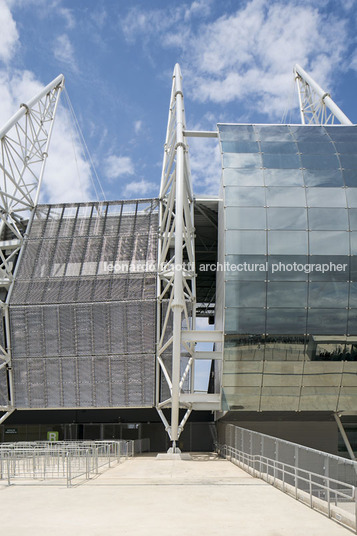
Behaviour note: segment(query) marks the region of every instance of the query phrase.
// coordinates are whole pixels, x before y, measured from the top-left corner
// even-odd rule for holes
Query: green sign
[[[5,434],[17,434],[18,432],[19,431],[15,428],[6,428],[5,430]]]
[[[47,434],[47,440],[52,442],[57,441],[58,441],[59,436],[59,432],[57,431],[48,431]]]

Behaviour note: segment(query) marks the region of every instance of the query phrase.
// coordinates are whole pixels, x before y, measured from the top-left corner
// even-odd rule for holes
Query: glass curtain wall
[[[219,124],[223,172],[223,205],[220,216],[225,228],[225,243],[218,268],[224,270],[225,338],[223,381],[223,395],[226,409],[257,410],[342,410],[356,408],[357,398],[357,128],[343,126],[235,125]]]

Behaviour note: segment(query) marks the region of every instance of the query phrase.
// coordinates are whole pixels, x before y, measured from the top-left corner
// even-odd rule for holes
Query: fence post
[[[67,483],[67,487],[71,487],[71,466],[70,457],[70,453],[68,450],[66,453],[66,469]]]

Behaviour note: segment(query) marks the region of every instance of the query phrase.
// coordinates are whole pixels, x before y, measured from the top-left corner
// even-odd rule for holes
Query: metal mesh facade
[[[38,207],[25,243],[10,301],[11,336],[16,405],[21,408],[96,407],[134,407],[153,406],[154,397],[155,358],[156,268],[158,218],[155,200],[124,202],[42,206]]]

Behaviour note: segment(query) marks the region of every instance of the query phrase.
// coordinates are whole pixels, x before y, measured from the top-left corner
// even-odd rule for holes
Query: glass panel
[[[309,309],[308,314],[308,325],[307,329],[309,334],[330,334],[347,334],[347,310],[339,309]]]
[[[350,231],[350,241],[351,251],[351,255],[356,255],[357,253],[357,233],[356,231],[352,231],[351,233]]]
[[[308,277],[305,267],[308,266],[309,260],[309,256],[287,255],[282,255],[274,256],[272,255],[268,257],[269,261],[269,279],[275,281],[306,281]]]
[[[304,230],[307,229],[307,212],[306,208],[267,208],[268,225],[268,229]]]
[[[335,142],[335,145],[338,153],[347,154],[357,154],[357,139],[353,142],[347,142],[349,141],[343,142]]]
[[[353,281],[357,281],[357,257],[355,256],[351,256],[350,258],[346,258],[346,262],[348,262],[349,260],[350,266],[350,280]]]
[[[283,206],[287,207],[292,206],[306,206],[305,192],[305,188],[299,188],[291,187],[287,188],[271,187],[267,187],[267,206]]]
[[[300,168],[301,166],[299,158],[299,155],[295,154],[262,154],[263,167],[266,168],[289,169],[291,168],[293,169]]]
[[[357,130],[355,126],[344,126],[336,125],[334,126],[326,126],[325,129],[328,134],[333,140],[340,141],[345,141],[343,140],[349,141],[357,139]]]
[[[309,247],[311,255],[349,255],[349,233],[346,231],[309,231]]]
[[[357,336],[357,309],[350,309],[348,312],[348,329],[347,334],[350,336]],[[353,353],[355,353],[357,345],[356,341],[354,344]]]
[[[345,207],[346,205],[345,188],[322,188],[306,188],[307,202],[308,206],[317,207],[331,207],[335,208],[340,207]]]
[[[342,168],[352,169],[356,169],[357,167],[357,154],[341,154],[340,157]]]
[[[268,282],[267,301],[267,307],[283,307],[287,308],[294,307],[294,308],[307,306],[307,282],[284,281],[286,282]]]
[[[273,142],[261,141],[261,150],[263,153],[274,154],[281,154],[279,155],[288,154],[297,154],[298,150],[296,143],[291,141],[285,142]]]
[[[255,141],[256,139],[255,132],[252,125],[230,125],[218,124],[217,126],[219,130],[221,140],[238,140]]]
[[[309,287],[309,307],[315,308],[319,307],[326,308],[334,307],[337,308],[341,307],[346,308],[348,305],[348,282],[310,282]]]
[[[347,203],[349,207],[357,207],[357,188],[353,188],[349,187],[350,188],[346,188]]]
[[[255,187],[235,187],[227,186],[224,190],[224,198],[226,206],[265,206],[265,188]]]
[[[290,129],[294,138],[298,141],[300,140],[306,142],[306,140],[310,140],[318,142],[324,142],[329,140],[323,126],[308,125],[310,126],[291,126]]]
[[[223,168],[249,168],[262,167],[261,157],[260,153],[223,153]]]
[[[264,173],[265,181],[266,186],[303,186],[303,177],[301,169],[289,169],[288,171],[283,169],[264,169]]]
[[[226,233],[226,252],[228,255],[235,254],[266,254],[266,231],[246,231],[228,230]]]
[[[258,334],[265,332],[265,319],[266,311],[265,309],[241,308],[228,308],[225,312],[225,327],[226,333]]]
[[[223,171],[223,184],[226,186],[264,186],[264,177],[262,169],[238,169],[228,168]]]
[[[309,350],[309,358],[313,361],[340,361],[347,357],[346,352],[348,352],[350,345],[346,345],[346,336],[342,336],[338,337],[334,336],[318,337],[318,336],[311,339]],[[307,370],[308,372],[312,371],[316,372],[309,379],[308,375],[303,383],[308,384],[321,384],[339,385],[340,379],[337,372],[341,371],[340,365],[334,365],[335,370],[330,370],[330,372],[335,372],[335,374],[329,374],[329,378],[325,374],[318,375],[313,363],[309,363]]]
[[[301,159],[302,167],[309,169],[321,169],[325,170],[336,169],[340,168],[340,163],[337,155],[333,154],[314,155],[312,154],[302,154]]]
[[[226,286],[226,307],[265,307],[266,303],[266,284],[263,282],[231,281],[227,281]]]
[[[267,256],[259,255],[226,255],[225,260],[225,280],[235,279],[236,280],[250,280],[263,281],[267,279]]]
[[[305,335],[296,334],[296,324],[294,328],[295,334],[285,334],[282,336],[278,334],[268,335],[266,336],[265,349],[265,360],[285,361],[285,363],[277,363],[274,365],[284,367],[287,365],[286,360],[295,361],[305,360],[305,347],[306,340]],[[290,309],[288,314],[291,319],[293,312],[299,311],[297,315],[301,316],[302,310],[292,310]],[[306,333],[306,312],[304,309],[305,316],[305,320],[301,326],[303,330],[302,333]],[[295,363],[294,367],[300,366],[299,364]],[[273,321],[274,314],[273,313],[272,319]],[[264,365],[267,367],[268,363]],[[289,382],[288,377],[287,380]]]
[[[348,222],[348,213],[347,209],[343,208],[339,209],[327,208],[308,208],[309,229],[318,230],[316,229],[329,230],[348,230],[349,227]]]
[[[308,250],[308,233],[305,231],[269,231],[268,236],[268,254],[284,254],[288,255],[291,254],[302,255],[307,254]]]
[[[246,141],[222,141],[222,153],[255,153],[260,151],[258,142]]]
[[[291,133],[287,125],[255,125],[254,127],[256,131],[258,139],[262,141],[276,141],[280,142],[285,141],[292,141]]]
[[[345,169],[341,171],[343,172],[342,173],[344,180],[346,186],[355,187],[357,187],[357,171],[355,170]]]
[[[349,269],[350,257],[343,255],[339,256],[335,255],[319,255],[317,256],[311,255],[309,261],[311,268],[309,275],[309,279],[313,281],[348,281],[350,276],[349,273]]]
[[[328,139],[326,139],[326,142],[315,141],[315,140],[309,142],[299,141],[297,144],[300,153],[307,154],[327,154],[327,153],[331,154],[336,152],[334,144]]]
[[[238,335],[234,335],[230,335],[225,338],[225,347],[224,352],[225,366],[225,370],[227,370],[227,361],[234,361],[228,364],[232,371],[232,364],[237,371],[250,367],[251,371],[258,371],[262,369],[262,361],[264,358],[264,335]],[[243,360],[250,361],[250,363],[239,363]]]
[[[310,170],[304,169],[303,174],[305,183],[307,186],[338,187],[344,186],[344,182],[341,170]]]
[[[357,282],[352,282],[351,281],[350,286],[349,306],[350,307],[357,308]]]
[[[290,334],[294,333],[299,334],[304,334],[306,331],[306,317],[307,313],[306,309],[300,308],[302,309],[274,308],[270,308],[267,312],[267,334]]]
[[[225,212],[226,214],[226,228],[231,229],[266,229],[266,208],[244,207],[227,207]]]

